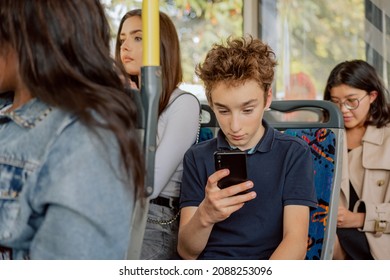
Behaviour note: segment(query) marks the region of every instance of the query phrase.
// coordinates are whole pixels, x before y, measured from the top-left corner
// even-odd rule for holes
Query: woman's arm
[[[359,228],[363,231],[378,233],[390,234],[390,203],[371,203],[360,200],[356,204],[354,208],[354,214],[364,214],[363,218],[364,218],[362,225]],[[367,213],[356,213],[355,209],[358,209],[361,204],[364,204],[365,212]]]
[[[78,125],[64,129],[56,141],[50,148],[37,178],[36,185],[29,194],[29,198],[34,214],[30,216],[29,223],[35,232],[31,242],[30,255],[31,259],[125,259],[130,235],[129,231],[134,201],[134,189],[130,184],[126,184],[121,169],[117,142],[111,133],[102,133],[100,138]],[[100,139],[104,139],[104,146]]]
[[[182,161],[185,153],[195,142],[199,124],[199,114],[200,110],[199,103],[196,99],[196,97],[189,94],[184,94],[177,98],[160,117],[159,121],[159,143],[157,147],[155,160],[154,189],[151,198],[156,198],[161,192],[168,182],[179,165]],[[160,131],[160,125],[163,125],[164,129]],[[163,120],[164,124],[160,123]]]

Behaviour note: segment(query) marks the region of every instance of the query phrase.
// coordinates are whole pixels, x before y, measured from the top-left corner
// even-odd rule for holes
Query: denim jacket
[[[0,114],[0,259],[125,259],[129,240],[129,233],[134,201],[134,195],[130,188],[120,177],[120,161],[117,142],[112,133],[102,129],[97,130],[99,137],[85,126],[74,116],[56,108],[52,109],[37,99],[33,99],[27,104],[8,114]],[[5,107],[7,101],[0,99],[0,109]]]

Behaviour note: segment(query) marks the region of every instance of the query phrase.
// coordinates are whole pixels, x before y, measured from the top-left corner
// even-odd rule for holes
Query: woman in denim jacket
[[[125,259],[129,240],[129,232],[134,202],[143,184],[143,168],[141,152],[135,127],[136,110],[131,100],[125,95],[119,74],[109,53],[109,27],[100,2],[96,0],[59,0],[43,1],[1,0],[0,5],[0,228],[0,259]]]

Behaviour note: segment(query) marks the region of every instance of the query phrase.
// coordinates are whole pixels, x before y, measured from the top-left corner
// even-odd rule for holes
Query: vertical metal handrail
[[[144,0],[142,6],[143,51],[143,65],[141,68],[141,96],[145,117],[145,122],[143,146],[144,150],[146,174],[144,191],[145,199],[144,201],[137,199],[135,204],[132,224],[130,232],[131,233],[127,256],[127,259],[140,259],[144,234],[146,225],[149,206],[149,196],[153,193],[156,144],[159,99],[160,99],[162,88],[160,58],[160,37],[158,0]]]

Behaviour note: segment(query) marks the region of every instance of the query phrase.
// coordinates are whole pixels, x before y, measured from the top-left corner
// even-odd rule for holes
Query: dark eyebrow
[[[140,32],[142,33],[142,30],[141,29],[137,29],[132,31],[128,34],[132,35],[137,33]],[[120,36],[122,36],[126,35],[123,31],[122,33],[121,31]]]
[[[356,97],[357,93],[350,93],[352,94],[348,94],[345,98],[347,99],[352,97]],[[335,99],[340,99],[340,98],[332,96],[329,97]]]

